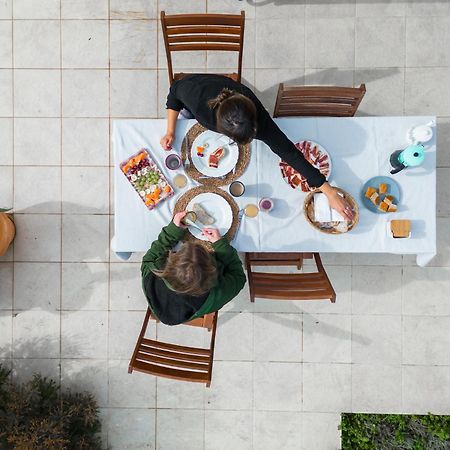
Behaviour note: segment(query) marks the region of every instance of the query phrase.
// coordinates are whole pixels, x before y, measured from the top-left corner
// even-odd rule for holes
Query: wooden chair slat
[[[235,51],[233,52],[239,51],[240,45],[238,44],[200,43],[198,44],[173,44],[169,45],[169,50],[178,52],[179,51],[204,51],[202,50],[209,51]]]
[[[131,373],[135,370],[158,376],[188,381],[205,383],[206,387],[209,387],[211,382],[218,312],[211,313],[193,320],[188,325],[206,328],[211,331],[211,339],[209,349],[190,347],[167,343],[145,338],[145,334],[148,324],[150,318],[157,320],[148,307],[144,321],[135,348],[128,367],[128,372]]]
[[[223,14],[179,14],[175,15],[165,15],[165,20],[168,27],[184,25],[229,25],[240,26],[242,20],[241,15]]]
[[[207,373],[192,371],[181,370],[172,368],[158,366],[153,364],[136,361],[133,367],[134,370],[138,371],[152,375],[168,378],[194,382],[209,383],[209,376]]]
[[[159,341],[142,338],[142,345],[168,350],[173,350],[177,351],[181,353],[187,353],[204,355],[208,355],[209,353],[207,349],[202,349],[174,344],[167,343]]]
[[[227,74],[222,74],[218,74],[220,75],[228,77],[236,81],[239,81],[239,74],[235,73]],[[187,73],[175,73],[174,76],[174,81],[178,80],[189,74]]]
[[[238,53],[237,70],[236,74],[225,74],[236,81],[241,82],[245,18],[245,14],[242,10],[240,15],[224,14],[192,14],[166,15],[164,11],[161,11],[161,21],[163,36],[165,45],[170,85],[176,79],[173,71],[172,62],[172,52],[188,51],[230,51]],[[183,75],[178,75],[178,79],[181,79]]]
[[[229,37],[240,36],[241,32],[240,27],[229,27],[225,26],[221,27],[207,26],[186,26],[184,27],[173,28],[167,27],[167,33],[168,37],[179,35],[215,34],[222,35],[229,35]]]
[[[255,253],[247,253],[246,258],[247,277],[249,284],[251,301],[253,302],[256,297],[269,299],[290,300],[311,300],[328,299],[334,303],[336,295],[329,279],[322,264],[319,254],[316,253],[312,254],[316,262],[317,272],[309,273],[276,273],[256,272],[252,270],[253,266],[257,266],[261,265],[261,261],[266,262],[263,255]],[[283,263],[282,257],[283,253],[279,253],[275,258],[272,254],[266,256],[272,258],[275,267]],[[299,253],[297,254],[288,254],[289,262],[302,259],[303,255]],[[311,254],[308,254],[308,259]]]
[[[293,116],[325,116],[348,117],[354,116],[360,103],[366,92],[364,83],[358,88],[337,87],[323,86],[285,86],[282,82],[279,86],[274,112],[274,117]]]
[[[206,35],[182,36],[169,36],[168,40],[170,44],[180,43],[201,42],[219,42],[230,43],[230,44],[234,43],[239,44],[239,36],[228,36],[218,35],[204,34]]]
[[[209,359],[202,363],[191,362],[189,361],[175,360],[158,356],[148,354],[144,353],[138,352],[137,357],[137,361],[143,361],[150,362],[154,364],[165,366],[174,366],[176,367],[206,372],[208,371],[208,365]]]

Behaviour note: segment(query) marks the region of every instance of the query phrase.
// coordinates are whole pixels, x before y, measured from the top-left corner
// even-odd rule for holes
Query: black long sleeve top
[[[171,85],[166,104],[168,109],[179,111],[184,108],[190,111],[198,122],[212,131],[217,131],[215,111],[208,106],[208,101],[214,98],[225,88],[238,92],[252,100],[257,110],[257,128],[256,139],[263,141],[275,153],[283,160],[300,173],[307,179],[309,185],[313,187],[320,187],[325,181],[325,177],[305,159],[303,155],[279,128],[254,93],[244,85],[224,76],[212,74],[194,74],[185,76]]]

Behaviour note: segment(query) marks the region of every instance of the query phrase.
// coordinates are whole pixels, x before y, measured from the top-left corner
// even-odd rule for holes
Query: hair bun
[[[211,109],[215,109],[217,107],[223,102],[235,94],[235,91],[231,90],[227,88],[223,88],[221,92],[220,92],[218,96],[208,101],[208,105]]]

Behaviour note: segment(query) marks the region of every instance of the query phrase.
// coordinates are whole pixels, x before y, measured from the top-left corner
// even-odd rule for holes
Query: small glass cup
[[[260,210],[265,212],[269,212],[273,209],[274,203],[272,199],[268,198],[262,198],[259,203],[259,206]]]
[[[247,204],[244,209],[244,213],[247,217],[252,218],[256,217],[258,215],[259,211],[259,209],[257,205],[253,204]]]
[[[181,174],[177,174],[174,178],[173,181],[176,187],[180,189],[184,188],[187,184],[187,179],[185,175]]]
[[[239,197],[243,195],[245,191],[245,186],[242,182],[238,181],[234,181],[230,184],[229,189],[229,191],[231,195],[235,197]]]
[[[166,157],[165,162],[166,167],[171,170],[175,170],[179,168],[180,167],[182,162],[180,157],[176,154],[171,154]]]

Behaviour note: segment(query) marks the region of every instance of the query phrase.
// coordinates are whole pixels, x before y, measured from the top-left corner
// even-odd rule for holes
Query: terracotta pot
[[[8,214],[4,213],[0,213],[0,256],[4,255],[6,252],[15,235],[15,228],[14,223],[12,219]]]

